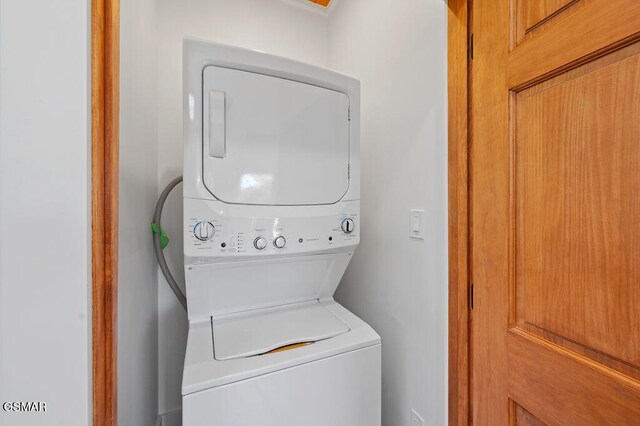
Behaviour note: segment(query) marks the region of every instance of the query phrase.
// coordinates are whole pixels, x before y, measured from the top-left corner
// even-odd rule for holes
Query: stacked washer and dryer
[[[259,52],[187,39],[183,46],[184,114],[184,254],[189,326],[182,385],[184,426],[375,426],[380,424],[381,372],[381,340],[371,327],[333,300],[333,295],[360,239],[359,81],[325,69]]]

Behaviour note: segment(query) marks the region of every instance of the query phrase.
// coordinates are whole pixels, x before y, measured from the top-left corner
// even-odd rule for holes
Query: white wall
[[[153,252],[150,225],[158,193],[157,170],[156,71],[156,37],[155,0],[121,0],[121,18],[120,125],[119,295],[118,300],[118,419],[120,425],[154,425],[158,411],[158,367],[157,266]]]
[[[90,199],[89,54],[90,24],[88,0],[53,2],[49,0],[0,0],[0,401],[41,401],[47,404],[47,412],[26,414],[7,413],[0,408],[0,425],[89,425],[91,416],[90,263]]]
[[[296,2],[272,0],[194,0],[190,1],[158,0],[158,142],[158,179],[161,189],[172,179],[182,173],[182,76],[181,45],[183,37],[188,36],[260,50],[324,66],[328,63],[328,47],[327,22],[326,16]],[[161,413],[170,411],[180,406],[180,389],[187,328],[186,315],[165,282],[164,277],[159,278],[159,408]],[[170,268],[176,273],[179,281],[183,283],[181,230],[182,226],[181,203],[181,191],[177,190],[167,202],[162,225],[173,239],[166,250]]]
[[[447,223],[446,76],[446,3],[441,0],[341,0],[330,17],[330,67],[360,78],[362,94],[361,154],[362,158],[362,220],[361,243],[335,297],[374,327],[382,337],[383,424],[387,426],[410,425],[411,408],[416,409],[428,425],[446,425],[447,317]],[[426,240],[418,241],[408,239],[409,212],[411,208],[425,209]]]

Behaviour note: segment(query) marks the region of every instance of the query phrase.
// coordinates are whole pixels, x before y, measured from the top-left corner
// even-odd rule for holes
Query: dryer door
[[[348,190],[349,180],[349,99],[346,94],[320,87],[281,78],[221,67],[207,66],[203,73],[203,178],[205,186],[218,199],[227,203],[261,205],[302,205],[331,204],[340,200]]]

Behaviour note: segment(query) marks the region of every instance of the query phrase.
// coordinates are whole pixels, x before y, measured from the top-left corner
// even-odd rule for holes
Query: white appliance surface
[[[380,345],[375,345],[325,358],[272,373],[253,377],[243,381],[187,395],[183,398],[183,425],[190,426],[379,426],[381,422],[381,358]]]
[[[183,74],[184,176],[183,193],[185,198],[216,200],[213,193],[228,194],[221,201],[243,203],[248,202],[272,205],[301,204],[317,205],[339,201],[360,200],[360,82],[354,78],[301,62],[256,51],[185,38],[183,46]],[[205,81],[205,73],[228,69],[224,84],[214,76]],[[228,174],[217,174],[209,165],[227,170]],[[224,188],[218,188],[218,178],[230,181]],[[272,183],[268,183],[268,176],[263,180],[261,174],[274,174]],[[255,185],[269,189],[270,193],[257,191]],[[241,84],[249,84],[256,90],[248,91]],[[237,170],[223,164],[229,164],[242,168]],[[320,170],[318,164],[324,164],[328,169]],[[260,106],[260,111],[253,111],[253,105]],[[248,130],[242,129],[243,122],[247,124]]]
[[[333,253],[309,256],[284,257],[258,260],[229,262],[212,265],[192,265],[184,272],[187,281],[188,313],[189,319],[207,318],[269,307],[332,297],[351,257],[350,253]]]
[[[344,353],[380,344],[380,338],[371,327],[332,299],[320,301],[321,305],[348,327],[349,331],[307,346],[275,353],[222,360],[215,359],[211,319],[191,322],[189,328],[183,376],[182,392],[184,396],[207,389],[222,386],[269,373],[308,363]],[[316,305],[310,304],[306,309],[317,309]]]
[[[381,366],[380,338],[370,326],[334,301],[332,296],[360,240],[360,125],[360,84],[356,79],[325,69],[260,52],[185,39],[183,63],[184,91],[184,232],[183,237],[189,328],[182,383],[184,426],[298,426],[380,426]],[[278,351],[271,350],[306,341],[314,343]]]
[[[249,310],[332,297],[360,239],[359,113],[360,83],[355,79],[326,69],[255,51],[194,40],[185,40],[183,62],[184,94],[184,143],[183,192],[185,277],[189,320],[196,321]]]
[[[360,229],[359,216],[359,201],[344,201],[331,205],[301,206],[266,206],[225,204],[219,201],[185,198],[183,205],[186,213],[184,231],[185,255],[193,260],[192,264],[197,264],[266,257],[279,257],[297,254],[316,254],[324,252],[346,252],[353,251],[359,242]],[[342,224],[347,219],[351,220],[353,225],[350,233],[342,231]],[[264,245],[259,249],[255,244],[255,238],[264,238]],[[275,246],[275,239],[281,236],[285,239],[280,247]],[[207,226],[208,238],[202,239],[203,223]]]
[[[381,423],[381,351],[380,338],[371,327],[330,298],[313,304],[302,304],[296,308],[302,316],[306,313],[313,317],[320,305],[346,325],[349,331],[313,344],[285,351],[225,360],[216,360],[213,353],[212,321],[190,322],[183,378],[183,425],[188,426],[242,426],[249,425],[272,426],[375,426]],[[269,317],[273,312],[267,311],[258,316]],[[259,333],[263,330],[259,328],[253,331]]]
[[[349,184],[349,99],[346,94],[326,88],[278,77],[217,66],[207,66],[203,72],[203,118],[204,184],[215,197],[225,203],[271,205],[300,205],[331,204],[338,201],[346,194]]]
[[[214,356],[216,360],[225,360],[264,354],[269,351],[297,343],[315,342],[334,337],[349,331],[348,326],[328,310],[318,300],[313,302],[275,308],[269,310],[238,317],[218,319],[213,318],[212,323],[214,350]]]

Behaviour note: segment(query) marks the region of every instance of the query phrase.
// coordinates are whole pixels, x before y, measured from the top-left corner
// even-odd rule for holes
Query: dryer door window
[[[227,203],[262,205],[300,205],[331,204],[340,200],[349,188],[349,120],[348,116],[349,100],[346,94],[324,88],[281,78],[215,66],[207,66],[203,73],[203,173],[205,186],[218,199]]]

